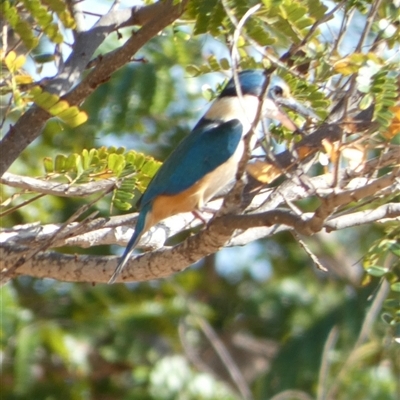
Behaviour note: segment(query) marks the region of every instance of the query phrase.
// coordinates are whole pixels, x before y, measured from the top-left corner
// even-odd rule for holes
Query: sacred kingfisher
[[[162,165],[137,203],[140,211],[134,233],[127,246],[109,282],[113,283],[123,269],[143,234],[160,221],[175,214],[200,210],[218,192],[235,179],[237,169],[245,148],[243,139],[252,128],[257,117],[275,119],[293,132],[298,128],[279,107],[283,105],[307,116],[315,117],[312,112],[291,97],[289,88],[286,82],[277,76],[268,74],[262,70],[244,70],[237,75],[240,91],[236,87],[234,78],[230,80],[220,94],[194,128],[189,135],[184,138]],[[264,87],[268,81],[268,88]]]

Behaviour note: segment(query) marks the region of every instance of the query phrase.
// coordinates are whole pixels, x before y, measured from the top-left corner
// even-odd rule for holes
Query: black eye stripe
[[[282,96],[283,94],[283,89],[279,86],[275,86],[273,89],[273,93],[277,96]]]

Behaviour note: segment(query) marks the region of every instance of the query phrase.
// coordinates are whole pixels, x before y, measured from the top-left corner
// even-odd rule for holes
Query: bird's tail
[[[141,211],[138,218],[134,233],[131,238],[113,274],[107,284],[113,284],[117,278],[124,268],[136,246],[144,233],[145,233],[145,224],[147,215],[149,210],[145,206]]]

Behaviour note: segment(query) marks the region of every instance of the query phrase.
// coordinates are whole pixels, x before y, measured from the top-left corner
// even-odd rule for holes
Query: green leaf
[[[373,94],[368,94],[364,96],[363,97],[361,101],[359,106],[361,110],[365,110],[371,105],[374,100],[374,97],[371,95]]]
[[[82,111],[79,112],[79,113],[70,118],[66,118],[64,117],[63,119],[66,124],[72,128],[74,128],[83,124],[88,121],[88,116],[86,112]]]
[[[56,116],[62,112],[69,108],[69,103],[66,101],[63,100],[59,101],[47,110],[53,115]]]
[[[43,159],[43,163],[46,175],[47,174],[52,173],[54,172],[54,168],[53,159],[50,157],[46,157]]]
[[[123,179],[121,184],[120,185],[120,190],[128,192],[133,192],[133,191],[136,187],[137,178],[127,178]]]
[[[121,190],[117,190],[115,195],[115,199],[117,199],[124,202],[127,202],[133,198],[134,196],[132,192],[128,192]]]
[[[80,157],[78,154],[74,153],[68,156],[66,161],[65,163],[65,167],[67,171],[77,171],[77,166],[78,158]]]
[[[132,205],[130,203],[121,201],[117,199],[114,199],[113,201],[113,205],[118,209],[122,211],[127,211],[131,209],[132,207]]]
[[[147,174],[148,176],[153,177],[158,170],[160,168],[161,164],[160,162],[148,160],[143,166],[141,170],[141,171],[143,174]]]
[[[388,271],[388,269],[380,266],[374,266],[367,268],[367,270],[366,270],[368,274],[373,276],[376,277],[381,277],[385,275]]]
[[[22,55],[17,56],[15,52],[14,51],[10,51],[6,56],[4,59],[4,61],[9,71],[14,74],[16,72],[20,69],[22,68],[26,61],[26,56]]]
[[[59,118],[66,122],[67,121],[75,117],[80,113],[79,108],[75,106],[72,106],[67,109],[59,113],[57,116]]]
[[[83,149],[81,154],[82,158],[82,165],[85,171],[86,170],[89,168],[90,164],[91,157],[89,157],[89,153],[87,149]]]
[[[246,28],[248,35],[260,45],[263,46],[269,46],[275,43],[276,39],[271,37],[264,27],[259,24],[258,21],[250,21],[247,25],[246,23]]]
[[[397,256],[400,257],[400,243],[398,242],[394,242],[396,243],[392,243],[389,247],[389,251],[390,251]]]
[[[50,110],[55,104],[59,102],[60,98],[56,94],[52,94],[44,91],[39,94],[34,96],[33,99],[36,104],[46,110]]]
[[[77,155],[77,157],[75,159],[75,163],[77,175],[80,176],[82,175],[84,171],[83,164],[82,156],[81,155]]]
[[[60,154],[56,156],[54,164],[54,170],[57,172],[61,172],[65,171],[65,168],[67,157],[63,155]]]
[[[124,168],[126,163],[125,164],[125,160],[124,156],[116,153],[113,153],[109,155],[108,160],[108,167],[113,171],[116,176],[119,176]]]
[[[310,15],[311,16],[317,20],[323,19],[321,18],[325,16],[325,14],[328,9],[328,8],[322,1],[318,0],[308,0],[307,3],[307,10]],[[330,20],[334,18],[334,15],[331,15],[329,19]]]
[[[194,0],[188,3],[188,11],[195,19],[195,23],[193,31],[195,35],[203,34],[209,31],[210,22],[211,19],[212,25],[213,33],[215,34],[217,16],[220,16],[220,12],[218,8],[216,15],[212,21],[211,18],[214,9],[217,5],[218,1],[216,0]]]
[[[388,309],[392,309],[395,310],[400,309],[400,299],[389,298],[384,301],[383,307]]]
[[[39,43],[39,38],[35,37],[28,22],[20,19],[19,18],[14,27],[15,30],[20,37],[26,47],[30,50],[36,48]]]
[[[214,71],[220,71],[221,69],[220,65],[215,56],[213,55],[209,57],[207,61],[209,65],[211,70]]]
[[[220,59],[220,64],[222,69],[225,70],[230,70],[231,68],[229,60],[225,58],[221,58],[223,59]]]
[[[390,287],[392,291],[396,292],[400,292],[400,282],[395,282],[397,283],[393,283]]]
[[[132,164],[135,168],[136,169],[140,169],[144,163],[146,158],[143,154],[134,152],[135,151],[129,151],[126,156],[126,159],[127,163]]]
[[[195,65],[189,65],[185,67],[186,71],[189,75],[189,76],[194,77],[199,76],[201,73],[200,68]]]

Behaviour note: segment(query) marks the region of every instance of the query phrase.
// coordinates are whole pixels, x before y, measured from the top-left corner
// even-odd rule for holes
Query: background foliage
[[[163,280],[112,286],[75,284],[23,276],[1,287],[1,399],[242,399],[399,399],[400,391],[399,239],[398,220],[325,234],[321,233],[306,239],[307,247],[329,271],[319,271],[308,254],[288,231],[240,248],[226,249],[201,261],[184,272]],[[79,184],[112,176],[125,179],[119,188],[92,206],[104,217],[129,209],[157,169],[159,163],[190,130],[203,111],[206,101],[217,95],[225,76],[229,76],[232,65],[229,52],[237,23],[256,1],[238,0],[190,0],[181,18],[147,43],[133,61],[116,72],[78,107],[67,104],[59,94],[46,93],[36,82],[55,73],[77,36],[73,1],[2,1],[3,49],[1,55],[2,130],[8,129],[35,103],[53,115],[39,138],[21,154],[11,169],[17,174]],[[373,104],[376,129],[371,136],[358,138],[362,152],[378,155],[389,145],[399,145],[399,3],[390,1],[321,2],[317,0],[263,1],[261,8],[247,21],[237,44],[240,68],[270,67],[279,57],[297,76],[278,65],[277,71],[288,81],[296,98],[311,105],[321,119],[333,117],[345,90],[355,90],[357,101],[346,107],[362,110]],[[2,192],[2,228],[29,223],[64,223],[87,199],[37,195],[3,185]],[[121,45],[131,35],[132,26],[110,35],[97,51],[102,55]],[[89,249],[70,247],[59,250],[79,254],[109,254],[121,251],[114,246],[96,246]],[[87,30],[96,21],[91,0],[82,2]],[[292,139],[281,127],[272,129],[277,147]],[[106,13],[112,2],[99,2],[99,13]],[[398,202],[399,193],[390,196],[373,200]],[[313,207],[312,200],[299,205],[304,211]],[[299,125],[305,121],[298,116],[289,114]],[[285,60],[284,53],[291,47],[293,56]]]

